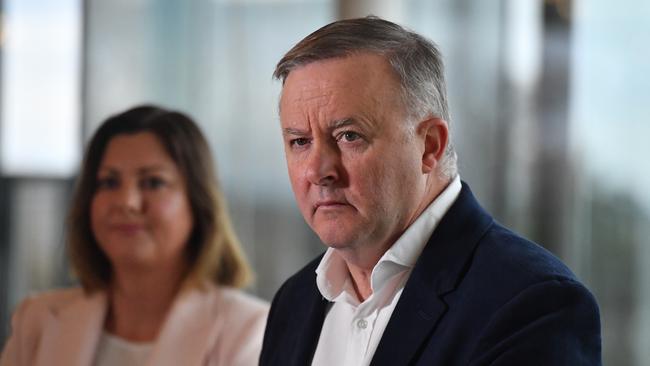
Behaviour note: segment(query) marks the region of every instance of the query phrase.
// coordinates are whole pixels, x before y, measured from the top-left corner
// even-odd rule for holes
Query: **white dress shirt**
[[[371,274],[371,283],[372,295],[360,303],[354,289],[348,268],[343,258],[332,248],[328,249],[316,270],[318,288],[323,297],[332,302],[328,308],[314,357],[312,361],[312,366],[358,366],[369,365],[413,267],[436,226],[456,199],[461,189],[460,177],[455,178],[385,253],[374,267]]]

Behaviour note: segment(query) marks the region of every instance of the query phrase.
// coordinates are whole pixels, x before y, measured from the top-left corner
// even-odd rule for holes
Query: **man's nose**
[[[318,142],[313,145],[309,152],[309,155],[306,166],[306,176],[310,183],[317,185],[322,185],[326,186],[331,185],[340,178],[340,157],[338,149],[324,142]]]

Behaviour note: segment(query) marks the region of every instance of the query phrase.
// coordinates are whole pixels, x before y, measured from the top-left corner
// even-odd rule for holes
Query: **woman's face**
[[[117,135],[109,141],[98,170],[96,190],[91,205],[91,216],[92,228],[95,238],[115,269],[144,269],[181,270],[186,263],[184,250],[193,227],[193,220],[184,177],[157,137],[149,132]]]

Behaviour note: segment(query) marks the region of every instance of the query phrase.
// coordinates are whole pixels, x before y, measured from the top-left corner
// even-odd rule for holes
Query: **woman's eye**
[[[161,187],[165,185],[166,182],[161,178],[157,177],[151,177],[145,179],[141,181],[141,184],[142,188],[149,189],[156,189]]]
[[[118,186],[119,182],[117,178],[113,177],[105,177],[97,179],[96,186],[96,188],[101,190],[112,189]]]

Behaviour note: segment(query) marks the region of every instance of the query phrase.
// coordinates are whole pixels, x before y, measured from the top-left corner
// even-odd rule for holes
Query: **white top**
[[[372,295],[360,304],[353,288],[350,274],[344,259],[332,248],[328,249],[316,270],[318,288],[323,297],[332,302],[328,309],[312,363],[315,366],[358,366],[369,365],[394,309],[400,297],[406,282],[421,252],[441,219],[456,199],[462,188],[458,175],[448,186],[427,208],[378,261],[371,274],[371,283]]]
[[[113,366],[117,365],[124,366],[138,366],[145,365],[153,347],[153,343],[141,343],[129,341],[119,337],[110,334],[105,331],[101,334],[98,344],[96,358],[94,366]]]

